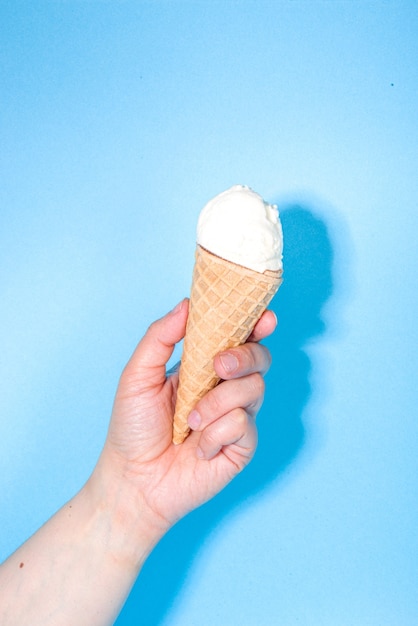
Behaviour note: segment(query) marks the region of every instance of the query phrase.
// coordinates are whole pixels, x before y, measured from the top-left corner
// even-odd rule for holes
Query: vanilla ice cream
[[[208,202],[201,212],[199,217],[197,229],[197,243],[211,253],[229,261],[262,273],[267,270],[277,271],[282,269],[283,235],[277,207],[264,201],[262,197],[247,186],[235,185],[221,193]]]

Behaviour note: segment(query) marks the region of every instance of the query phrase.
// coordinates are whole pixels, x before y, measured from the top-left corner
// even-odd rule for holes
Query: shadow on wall
[[[221,520],[251,496],[256,496],[278,478],[297,456],[303,445],[305,437],[302,414],[310,396],[309,376],[310,362],[303,348],[308,341],[324,333],[326,329],[320,315],[323,306],[332,293],[333,250],[325,223],[304,206],[290,206],[280,211],[285,237],[285,271],[283,284],[273,304],[279,319],[278,330],[266,342],[273,355],[273,364],[267,377],[267,389],[263,407],[258,417],[259,441],[257,452],[249,467],[213,500],[195,511],[179,522],[161,541],[147,561],[117,621],[115,626],[156,626],[161,623],[177,598],[194,558],[205,540]]]

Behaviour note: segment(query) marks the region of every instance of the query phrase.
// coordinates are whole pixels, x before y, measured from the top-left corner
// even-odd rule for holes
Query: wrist
[[[106,547],[116,561],[120,561],[123,565],[138,571],[154,547],[167,531],[169,527],[168,523],[153,512],[147,505],[144,499],[135,487],[121,472],[108,471],[106,462],[101,458],[83,489],[97,523],[100,527]]]

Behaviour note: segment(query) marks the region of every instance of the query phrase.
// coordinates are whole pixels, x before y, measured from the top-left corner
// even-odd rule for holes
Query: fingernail
[[[227,353],[225,353],[219,357],[222,365],[226,373],[232,373],[238,369],[238,364],[239,366],[238,360],[233,354]]]
[[[273,315],[275,319],[275,323],[277,327],[278,321],[278,320],[277,316],[273,310],[271,310],[271,312]]]
[[[172,309],[171,314],[177,314],[182,309],[184,302],[184,300],[183,300],[180,302]]]
[[[204,458],[204,454],[201,448],[199,447],[197,447],[196,450],[196,454],[199,459],[203,459]]]
[[[195,430],[200,426],[201,422],[201,417],[199,413],[195,410],[193,410],[190,414],[188,418],[188,424],[191,428]]]

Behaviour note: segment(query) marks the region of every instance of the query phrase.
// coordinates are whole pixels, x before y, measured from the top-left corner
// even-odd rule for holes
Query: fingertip
[[[269,310],[265,312],[273,317],[274,326],[273,330],[275,329],[278,323],[278,319],[276,314],[273,310]]]
[[[184,298],[170,311],[169,315],[173,315],[174,316],[185,310],[185,309],[188,305],[189,300],[188,298]]]
[[[165,366],[173,351],[176,344],[184,337],[186,328],[188,307],[188,299],[184,298],[168,313],[159,319],[151,323],[142,339],[137,346],[130,360],[133,367],[152,367]]]
[[[265,311],[255,326],[252,333],[249,338],[249,341],[259,341],[267,337],[273,333],[277,327],[278,321],[277,317],[274,311],[269,309]]]

